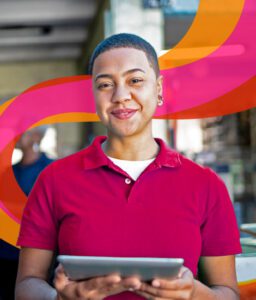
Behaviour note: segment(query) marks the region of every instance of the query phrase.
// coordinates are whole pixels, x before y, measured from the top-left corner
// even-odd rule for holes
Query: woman
[[[169,148],[159,139],[154,139],[152,135],[152,118],[158,105],[162,105],[162,76],[160,76],[156,53],[149,43],[137,36],[129,34],[118,34],[105,40],[97,46],[92,56],[90,64],[97,112],[108,133],[107,137],[97,137],[89,148],[54,163],[43,172],[31,194],[24,214],[18,244],[22,246],[16,289],[16,299],[98,299],[135,299],[155,299],[232,300],[239,299],[236,279],[234,255],[240,252],[239,235],[233,210],[227,191],[222,182],[211,170],[197,165]],[[113,273],[108,276],[77,282],[69,281],[60,265],[57,269],[55,279],[55,290],[46,283],[54,252],[58,249],[59,254],[80,255],[138,257],[183,257],[185,261],[183,269],[175,280],[154,279],[151,283],[141,282],[137,277],[121,278]],[[201,275],[197,271],[199,260],[202,267],[204,283],[195,278]]]

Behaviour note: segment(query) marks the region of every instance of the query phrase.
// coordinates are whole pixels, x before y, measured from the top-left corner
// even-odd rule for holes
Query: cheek
[[[141,103],[144,109],[150,110],[154,110],[157,106],[157,94],[155,90],[152,90],[152,86],[151,88],[148,88],[147,91],[143,91],[145,92],[140,94],[141,99],[143,99],[142,103]]]
[[[106,100],[107,99],[97,99],[96,97],[95,101],[96,111],[101,120],[102,120],[102,118],[106,119],[107,117],[107,111],[109,106]]]

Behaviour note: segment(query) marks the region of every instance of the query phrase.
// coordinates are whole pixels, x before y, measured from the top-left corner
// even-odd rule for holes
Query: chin
[[[115,133],[115,135],[121,138],[131,137],[136,135],[136,132],[124,132],[126,133],[122,132],[117,132],[119,133]]]
[[[139,132],[137,130],[133,129],[120,130],[120,127],[119,129],[113,130],[114,129],[110,130],[109,131],[110,135],[115,136],[122,138],[134,136]]]
[[[122,126],[113,126],[107,127],[108,132],[110,136],[115,136],[121,138],[137,136],[142,136],[143,134],[143,132],[146,136],[150,129],[152,131],[151,126],[150,128],[147,126],[139,126],[139,124],[136,124],[136,126],[126,126],[128,127]],[[135,125],[134,123],[133,125]]]

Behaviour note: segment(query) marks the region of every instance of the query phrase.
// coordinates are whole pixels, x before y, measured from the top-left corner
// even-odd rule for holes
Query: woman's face
[[[147,133],[151,132],[151,121],[156,109],[158,96],[162,94],[162,80],[161,76],[157,78],[153,68],[143,51],[132,48],[119,48],[112,49],[101,54],[96,58],[93,68],[93,86],[97,112],[102,122],[106,127],[109,134],[120,137],[132,136],[143,132]]]

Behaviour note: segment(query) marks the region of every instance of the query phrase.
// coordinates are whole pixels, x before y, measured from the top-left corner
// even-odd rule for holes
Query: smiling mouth
[[[137,111],[136,109],[117,109],[111,112],[111,114],[115,117],[122,120],[128,119],[132,117]]]

